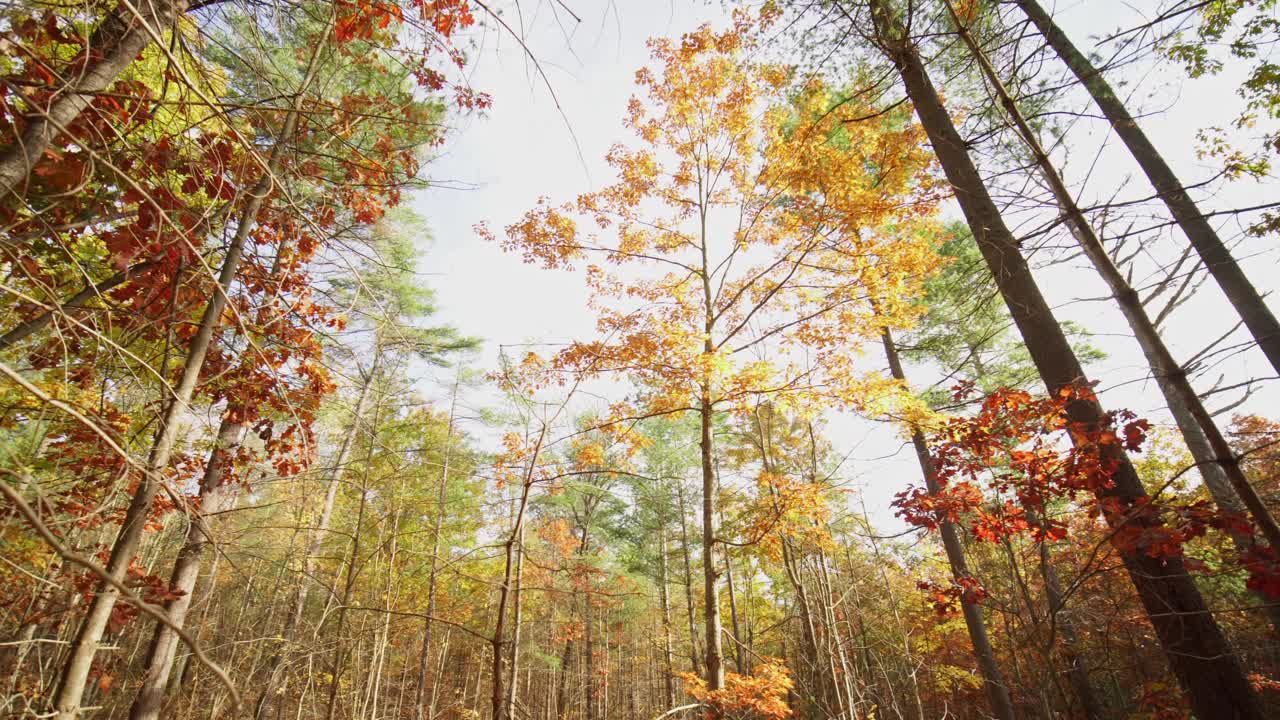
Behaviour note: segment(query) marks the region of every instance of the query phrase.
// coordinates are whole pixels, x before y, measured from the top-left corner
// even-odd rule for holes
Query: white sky
[[[472,227],[483,220],[498,232],[546,195],[556,205],[613,180],[602,158],[610,145],[633,140],[621,122],[636,70],[649,60],[643,43],[650,36],[675,36],[709,20],[723,20],[721,6],[692,2],[564,0],[583,20],[576,24],[554,0],[544,0],[523,18],[530,45],[548,76],[555,100],[511,37],[489,36],[489,46],[478,55],[472,84],[493,96],[495,105],[486,117],[467,119],[446,145],[445,154],[429,167],[430,178],[443,186],[417,195],[411,204],[429,223],[435,239],[425,251],[420,267],[437,293],[442,311],[437,318],[485,341],[481,363],[491,367],[501,344],[564,342],[593,335],[594,325],[581,275],[523,265],[520,258],[476,237]],[[1052,304],[1061,307],[1060,318],[1077,320],[1094,333],[1111,357],[1090,369],[1103,382],[1105,405],[1130,408],[1154,418],[1162,400],[1153,382],[1131,382],[1148,371],[1117,310],[1109,303],[1071,303],[1075,298],[1104,296],[1100,281],[1077,267],[1057,266],[1039,276]],[[1176,70],[1157,68],[1144,78],[1136,100],[1148,107],[1171,109],[1144,126],[1186,184],[1202,180],[1209,171],[1194,155],[1194,137],[1200,127],[1228,122],[1239,105],[1230,76],[1172,86],[1167,82],[1181,77]],[[885,460],[900,447],[891,430],[852,421],[834,422],[827,431],[837,448],[854,452],[851,461],[873,519],[883,525],[895,524],[887,508],[892,495],[920,478],[914,458],[906,452]],[[1208,283],[1193,302],[1173,316],[1167,327],[1175,354],[1181,359],[1235,321],[1216,288]],[[1133,12],[1112,3],[1061,1],[1059,20],[1081,48],[1092,48],[1091,37],[1132,22]],[[1086,203],[1122,190],[1132,194],[1150,194],[1148,186],[1117,142],[1102,157],[1083,196]],[[1274,238],[1249,241],[1246,269],[1259,288],[1271,292],[1279,287]],[[1274,200],[1276,186],[1243,181],[1209,204],[1219,208]],[[1072,132],[1072,168],[1084,168],[1106,132],[1100,124]],[[1218,370],[1230,377],[1270,375],[1265,360],[1257,352],[1227,362]],[[1248,405],[1265,415],[1280,399],[1280,383],[1273,383]],[[1145,13],[1159,5],[1153,0],[1136,0],[1129,6]],[[1116,17],[1099,18],[1097,9],[1115,7]],[[953,207],[945,215],[959,217]]]

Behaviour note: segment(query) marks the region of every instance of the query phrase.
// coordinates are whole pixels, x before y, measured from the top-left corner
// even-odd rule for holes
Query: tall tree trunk
[[[171,622],[179,626],[184,626],[191,603],[205,546],[212,542],[209,525],[211,519],[229,505],[236,491],[226,485],[234,453],[241,443],[245,430],[244,425],[224,416],[200,486],[200,507],[192,512],[187,529],[185,542],[176,559],[171,575],[170,589],[181,594],[167,604],[166,611]],[[167,625],[157,623],[147,653],[143,682],[130,710],[130,720],[153,720],[159,716],[179,640],[177,634]]]
[[[584,701],[585,709],[584,720],[596,720],[600,710],[595,681],[595,642],[592,607],[593,586],[588,574],[587,588],[583,601],[581,614],[584,632],[583,645],[584,675]],[[587,495],[580,516],[575,509],[575,515],[578,519],[581,533],[580,541],[577,553],[580,562],[585,562],[591,550],[591,528],[595,510],[598,506],[598,496]]]
[[[10,196],[24,194],[22,186],[32,170],[41,160],[52,141],[62,132],[137,59],[140,53],[187,11],[188,1],[144,0],[136,3],[122,2],[95,29],[85,47],[93,50],[92,58],[83,71],[75,72],[65,86],[51,94],[52,102],[27,114],[21,138],[0,151],[0,201],[8,201]]]
[[[722,624],[718,591],[720,571],[716,561],[717,545],[717,520],[714,470],[712,465],[713,447],[712,409],[709,397],[710,387],[705,385],[701,402],[701,444],[703,487],[702,520],[704,597],[703,613],[705,637],[705,679],[709,690],[714,691],[723,689],[724,679],[723,654],[721,631]]]
[[[418,674],[415,695],[415,720],[423,720],[427,702],[425,690],[430,659],[433,621],[436,611],[437,582],[439,565],[438,558],[440,550],[452,452],[452,437],[460,379],[455,379],[447,422],[445,447],[440,482],[437,492],[436,505],[436,516],[433,522],[433,534],[428,582],[426,616],[424,623],[422,647],[419,658]]]
[[[170,588],[181,594],[165,606],[170,622],[180,627],[184,626],[198,577],[204,548],[213,541],[209,534],[208,520],[234,504],[237,492],[226,484],[233,470],[234,457],[240,448],[246,431],[245,422],[238,418],[230,407],[224,410],[213,448],[210,453],[199,489],[199,507],[191,513],[184,545],[180,551],[171,574]],[[169,626],[157,622],[147,654],[143,682],[130,709],[130,720],[156,720],[162,707],[177,648],[178,636]],[[276,308],[278,282],[283,265],[283,246],[278,250],[269,274],[270,286],[264,299],[268,307]]]
[[[191,399],[195,385],[226,303],[226,295],[237,273],[250,222],[247,222],[236,235],[224,259],[218,280],[218,288],[210,299],[188,348],[180,378],[160,420],[157,435],[136,490],[127,509],[107,564],[108,576],[121,582],[141,543],[143,531],[177,440],[180,419]],[[120,593],[114,585],[103,582],[98,587],[70,649],[54,699],[54,707],[59,720],[75,718],[79,714],[86,683],[97,649]],[[259,206],[262,198],[256,195],[249,204]]]
[[[1038,287],[1012,233],[1008,230],[934,87],[919,54],[886,0],[872,0],[872,14],[881,45],[900,75],[989,268],[1041,376],[1051,394],[1087,380],[1071,346]],[[1153,558],[1141,548],[1117,548],[1173,670],[1185,688],[1196,713],[1205,717],[1262,718],[1262,713],[1253,690],[1233,652],[1189,576],[1181,558]],[[1123,449],[1110,445],[1101,450],[1116,466],[1111,487],[1097,490],[1097,499],[1121,510],[1105,513],[1113,527],[1135,522],[1154,526],[1159,520],[1135,517],[1128,512],[1148,496]],[[1106,419],[1098,401],[1079,399],[1068,406],[1069,419],[1087,428],[1098,428]]]
[[[715,472],[712,381],[707,368],[701,378],[699,404],[701,470],[702,478],[702,559],[704,584],[705,680],[709,691],[720,691],[724,685],[723,651],[721,632],[722,625],[718,591],[720,569],[716,560],[718,537],[717,486]],[[700,204],[700,250],[701,254],[700,277],[703,295],[704,331],[704,353],[708,361],[716,350],[713,339],[716,311],[712,295],[711,268],[708,258],[707,212],[709,197]],[[698,186],[700,195],[707,193],[706,184],[700,176]],[[712,708],[712,716],[719,717],[718,709]]]
[[[832,711],[836,682],[833,674],[821,671],[823,667],[831,668],[827,660],[820,651],[819,638],[811,597],[804,579],[800,560],[790,536],[782,535],[781,540],[782,557],[784,572],[795,593],[798,606],[805,662],[812,677],[810,683],[816,692],[814,698],[828,714]],[[763,417],[758,407],[755,417],[757,434],[757,443],[763,470],[767,473],[774,473],[774,467],[771,451],[772,424],[766,429],[766,418],[772,418],[771,412]],[[772,486],[769,490],[771,498],[777,494]]]
[[[685,492],[682,481],[677,480],[677,495],[680,515],[681,547],[684,568],[686,608],[690,640],[690,659],[693,672],[700,673],[701,667],[699,656],[698,636],[692,580],[691,557],[686,508]]]
[[[1073,235],[1114,296],[1150,367],[1160,389],[1213,499],[1221,510],[1236,513],[1245,508],[1272,547],[1280,547],[1280,526],[1245,475],[1237,457],[1225,437],[1193,387],[1185,370],[1175,359],[1144,308],[1139,295],[1113,261],[1044,149],[1039,139],[983,50],[952,9],[959,34],[974,57],[1004,110],[1028,148],[1042,176],[1048,184]],[[1253,550],[1253,535],[1236,531],[1229,534],[1238,552],[1242,556]],[[1255,593],[1261,605],[1266,607],[1274,627],[1280,630],[1280,604],[1270,602],[1262,593]]]
[[[515,719],[516,696],[519,677],[520,644],[523,616],[522,596],[524,553],[523,547],[524,535],[523,524],[517,541],[518,545],[517,563],[515,573],[515,587],[513,595],[513,610],[512,633],[506,704],[506,717]]]
[[[585,709],[584,720],[598,720],[600,707],[595,675],[595,646],[594,615],[592,608],[590,590],[584,598],[582,615],[584,630],[584,643],[583,650],[584,670],[583,674],[585,703]]]
[[[283,665],[286,655],[300,625],[310,591],[314,584],[312,577],[314,562],[328,533],[337,494],[343,480],[354,442],[362,424],[374,383],[381,364],[381,347],[376,347],[370,370],[362,379],[362,384],[350,425],[345,434],[334,462],[319,518],[311,533],[303,558],[298,587],[279,639],[279,645],[267,663],[266,678],[253,716],[258,720],[267,720],[270,716],[282,681]]]
[[[665,710],[674,707],[676,702],[676,694],[674,684],[674,672],[671,611],[668,589],[668,568],[666,528],[665,519],[659,519],[659,595],[662,619],[663,655],[664,670],[663,677]]]
[[[1195,204],[1178,178],[1115,93],[1103,75],[1073,43],[1036,0],[1015,0],[1052,48],[1086,89],[1149,180],[1200,257],[1276,371],[1280,374],[1280,323],[1224,244],[1206,217]]]
[[[231,285],[237,275],[245,243],[260,211],[275,183],[285,147],[295,134],[302,100],[315,75],[324,42],[314,49],[299,90],[268,160],[266,171],[251,190],[237,222],[237,228],[223,260],[216,287],[205,308],[195,334],[190,341],[179,380],[160,420],[156,437],[142,477],[127,509],[106,567],[110,577],[117,582],[123,580],[141,542],[143,531],[177,440],[178,421],[190,402],[200,372],[227,303]],[[78,714],[93,659],[119,595],[115,586],[104,582],[99,587],[69,651],[53,701],[58,720],[73,720]]]
[[[724,552],[724,562],[730,609],[731,625],[734,637],[733,641],[735,666],[738,673],[744,675],[749,674],[742,638],[743,637],[739,620],[739,611],[736,592],[731,555],[729,552]]]
[[[1280,549],[1280,527],[1245,476],[1232,449],[1190,383],[1186,372],[1174,358],[1147,314],[1138,294],[1113,262],[1032,129],[982,49],[953,11],[959,33],[996,94],[1000,104],[1030,151],[1041,175],[1049,185],[1063,215],[1082,249],[1109,287],[1137,340],[1170,407],[1177,405],[1195,420],[1208,443],[1212,455],[1194,458],[1208,465],[1216,464],[1222,471],[1271,546]]]
[[[560,662],[559,674],[557,682],[556,701],[557,718],[566,718],[568,714],[568,681],[570,674],[570,665],[573,658],[574,646],[574,641],[571,637],[566,639]]]
[[[490,642],[493,653],[491,661],[491,709],[493,720],[509,720],[507,698],[504,688],[504,665],[505,659],[507,611],[511,598],[517,562],[515,555],[518,549],[522,554],[523,548],[518,546],[519,538],[523,537],[524,521],[532,488],[535,467],[547,432],[545,424],[541,429],[532,454],[529,459],[521,487],[521,493],[513,519],[513,528],[504,545],[505,555],[503,579],[500,586],[494,629]]]
[[[382,402],[381,395],[374,403],[371,422],[369,426],[366,455],[361,475],[360,496],[355,525],[351,536],[350,557],[346,567],[342,593],[336,613],[337,617],[333,638],[333,647],[329,693],[326,712],[326,720],[333,720],[336,712],[338,692],[341,686],[341,679],[346,667],[347,647],[343,636],[353,589],[361,567],[360,553],[364,519],[366,513],[368,496],[368,480],[377,442]]]

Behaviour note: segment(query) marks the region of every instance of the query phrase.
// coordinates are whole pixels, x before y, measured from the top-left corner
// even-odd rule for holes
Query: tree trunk
[[[961,608],[972,647],[982,676],[987,697],[994,715],[1005,720],[1011,720],[1017,716],[1009,691],[1008,684],[999,668],[980,604],[973,602],[966,594],[961,596]],[[959,529],[954,523],[943,520],[938,527],[954,581],[972,577],[968,568]],[[923,434],[919,428],[912,426],[911,440],[928,492],[935,495],[940,490],[934,470],[931,456]],[[882,330],[882,340],[892,377],[905,383],[905,374],[896,345],[888,328]]]
[[[523,547],[518,547],[519,539],[523,536],[524,520],[532,488],[534,470],[548,428],[544,426],[541,430],[524,477],[517,509],[514,514],[512,531],[505,544],[505,561],[503,579],[500,585],[494,632],[490,641],[493,653],[491,661],[491,709],[493,720],[509,720],[507,698],[504,688],[504,649],[506,645],[506,615],[513,588],[513,581],[517,563],[515,555],[518,549],[523,554]]]
[[[1109,287],[1137,340],[1170,407],[1178,405],[1195,420],[1208,444],[1212,454],[1207,457],[1196,457],[1197,463],[1216,464],[1222,471],[1271,546],[1280,549],[1280,527],[1245,476],[1233,451],[1191,385],[1185,371],[1174,358],[1147,314],[1138,294],[1113,262],[1028,123],[987,57],[967,29],[957,21],[959,33],[994,90],[1000,103],[1030,151],[1042,176],[1049,185],[1059,206],[1082,249]]]
[[[560,669],[556,694],[556,709],[558,718],[566,718],[568,714],[568,680],[570,673],[570,664],[573,658],[574,644],[573,638],[566,639],[560,662]]]
[[[733,634],[734,659],[737,672],[742,675],[750,674],[747,668],[748,662],[744,657],[745,653],[742,640],[743,635],[740,627],[738,605],[731,556],[729,552],[725,552],[724,562],[730,609],[731,623]]]
[[[360,568],[361,537],[368,498],[368,480],[375,450],[380,422],[381,400],[380,396],[375,402],[368,434],[368,447],[361,476],[360,495],[355,525],[351,535],[350,558],[346,565],[342,594],[337,611],[337,622],[333,637],[333,656],[330,674],[330,687],[326,712],[326,720],[334,720],[338,693],[346,664],[347,648],[343,637],[352,593]]]
[[[246,430],[244,421],[234,419],[230,409],[225,408],[214,446],[210,453],[199,490],[199,508],[192,512],[185,543],[176,560],[171,576],[170,588],[183,594],[166,605],[170,621],[180,627],[184,625],[199,574],[199,569],[205,546],[212,543],[206,518],[214,516],[235,503],[236,490],[226,485],[233,470],[234,456],[241,446]],[[157,623],[149,646],[143,683],[130,710],[130,720],[156,720],[162,708],[175,657],[178,638],[172,629],[161,623]],[[275,307],[277,296],[275,289],[282,266],[282,247],[277,250],[269,276],[272,281],[264,299],[267,306]]]
[[[181,594],[167,604],[166,611],[171,622],[179,626],[184,626],[191,603],[205,546],[212,542],[208,526],[210,519],[228,506],[236,490],[227,486],[226,480],[230,477],[232,454],[239,447],[245,431],[244,425],[224,417],[217,436],[215,447],[210,454],[200,488],[200,507],[192,511],[183,548],[179,552],[171,574],[170,589]],[[143,682],[130,710],[130,720],[154,720],[160,714],[179,639],[176,633],[167,625],[157,624],[147,652]]]
[[[674,707],[676,702],[676,694],[674,684],[674,672],[671,611],[668,589],[667,551],[666,528],[665,519],[659,519],[659,595],[662,618],[663,651],[664,671],[663,675],[665,710]]]
[[[190,341],[181,375],[163,415],[142,478],[126,512],[106,567],[111,579],[122,581],[141,542],[143,531],[177,440],[178,421],[189,403],[214,334],[226,306],[231,285],[237,275],[244,247],[259,212],[274,185],[285,147],[294,134],[304,93],[314,78],[323,43],[314,49],[300,88],[269,157],[266,171],[251,190],[237,223],[237,228],[224,258],[215,289],[204,310],[196,333]],[[54,699],[57,720],[73,720],[78,714],[94,656],[119,594],[115,587],[104,582],[99,585],[88,611],[71,646]]]
[[[1087,381],[1080,364],[1035,281],[1013,235],[1005,225],[929,77],[920,56],[885,0],[873,0],[873,17],[882,46],[898,71],[989,268],[1044,382],[1051,394]],[[1174,672],[1186,690],[1196,713],[1205,717],[1262,718],[1254,692],[1237,659],[1188,574],[1181,558],[1152,558],[1141,548],[1117,548]],[[1156,527],[1157,519],[1131,517],[1128,511],[1148,497],[1125,452],[1111,444],[1101,450],[1116,466],[1111,487],[1096,491],[1098,500],[1123,511],[1107,511],[1107,521],[1114,527],[1133,522]],[[1080,399],[1068,406],[1068,418],[1086,428],[1098,428],[1106,419],[1098,401]]]
[[[267,664],[267,676],[254,713],[256,720],[265,720],[271,716],[272,708],[279,690],[285,656],[300,625],[312,584],[312,567],[329,529],[338,490],[341,485],[356,435],[359,431],[381,361],[381,347],[375,349],[370,371],[365,375],[353,414],[352,422],[345,435],[335,460],[318,521],[313,529],[303,558],[299,584],[279,640],[279,645]]]
[[[705,634],[705,677],[709,691],[723,689],[724,678],[723,657],[721,633],[721,618],[718,593],[719,571],[716,561],[717,523],[714,471],[712,465],[712,410],[708,395],[710,387],[704,387],[704,396],[701,402],[701,444],[703,487],[702,521],[703,525],[704,626]]]
[[[206,306],[195,334],[190,341],[180,378],[159,422],[159,428],[144,470],[113,545],[106,569],[112,579],[122,581],[140,545],[145,526],[178,438],[179,420],[189,404],[199,375],[227,301],[227,294],[236,276],[249,230],[270,186],[266,177],[257,185],[247,204],[236,233],[224,259],[218,278],[218,286]],[[104,582],[99,585],[69,651],[54,700],[54,709],[59,720],[71,720],[79,714],[86,683],[97,649],[120,593],[113,585]]]
[[[129,67],[152,41],[153,35],[159,37],[165,29],[187,10],[187,1],[145,0],[136,4],[122,3],[95,29],[86,46],[93,49],[95,58],[82,72],[76,72],[68,83],[52,95],[53,103],[27,114],[21,139],[0,151],[0,201],[7,201],[11,195],[24,195],[22,185],[54,139],[77,119],[80,114]]]
[[[693,673],[700,673],[701,665],[699,658],[698,637],[692,581],[691,556],[687,521],[685,495],[682,482],[677,479],[677,494],[680,514],[681,546],[684,567],[685,583],[685,597],[690,640],[690,658]]]
[[[515,587],[513,595],[513,612],[512,633],[506,704],[506,718],[515,718],[516,696],[517,691],[520,653],[520,640],[523,618],[522,593],[524,554],[523,550],[524,528],[522,524],[517,542],[518,546],[517,563],[515,573]]]
[[[1055,52],[1084,86],[1143,171],[1206,266],[1276,371],[1280,374],[1280,323],[1224,244],[1208,220],[1195,204],[1180,181],[1114,92],[1101,72],[1081,53],[1036,0],[1015,0]]]
[[[720,691],[724,685],[723,651],[721,633],[722,622],[719,604],[718,586],[720,570],[716,561],[718,522],[715,469],[712,386],[708,368],[701,379],[699,405],[701,469],[702,477],[702,559],[704,584],[705,680],[709,691]],[[713,340],[715,325],[715,309],[711,286],[711,270],[708,260],[707,208],[710,199],[705,199],[700,207],[700,236],[701,268],[700,277],[703,293],[704,331],[704,353],[708,361],[716,350]],[[699,178],[699,194],[705,193],[705,184]],[[718,709],[712,708],[712,717],[719,717]]]
[[[1074,237],[1112,292],[1147,361],[1215,504],[1223,511],[1237,513],[1245,508],[1272,547],[1280,547],[1280,527],[1245,475],[1237,457],[1191,383],[1185,370],[1175,359],[1147,313],[1138,294],[1114,263],[1045,151],[1038,138],[986,55],[953,11],[959,34],[977,61],[1003,108],[1027,146],[1042,176],[1049,185]],[[1260,593],[1254,593],[1276,629],[1280,630],[1280,604],[1274,603]],[[1229,533],[1238,553],[1243,556],[1253,549],[1254,537],[1237,531]]]
[[[585,706],[584,720],[597,720],[599,713],[599,699],[597,695],[595,672],[595,653],[594,616],[592,609],[590,590],[584,598],[583,607],[584,645],[583,649],[584,669],[583,676],[584,684]]]
[[[433,524],[433,535],[428,583],[426,617],[424,621],[423,639],[419,662],[417,682],[415,694],[415,720],[424,720],[427,698],[425,692],[431,648],[432,626],[436,610],[437,579],[439,566],[438,559],[440,550],[452,452],[452,436],[459,383],[455,379],[446,429],[446,438],[441,478],[437,493],[436,514]]]

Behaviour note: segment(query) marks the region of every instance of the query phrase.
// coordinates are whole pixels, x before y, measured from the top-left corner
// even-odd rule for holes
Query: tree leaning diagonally
[[[1139,345],[1195,459],[1202,466],[1206,483],[1215,502],[1225,510],[1237,510],[1242,502],[1270,547],[1280,547],[1280,527],[1264,502],[1245,476],[1238,459],[1192,385],[1186,371],[1176,360],[1143,306],[1139,295],[1113,261],[1045,150],[1038,137],[987,56],[949,0],[944,0],[959,34],[1030,153],[1035,164],[1052,191],[1060,211],[1085,254],[1111,291]],[[1252,541],[1236,534],[1232,537],[1242,555],[1251,549]],[[1224,478],[1229,487],[1222,487]]]
[[[99,25],[92,34],[88,46],[94,50],[85,68],[72,76],[48,106],[33,111],[20,137],[0,151],[0,199],[20,192],[22,184],[40,161],[53,139],[75,120],[92,102],[96,95],[106,90],[166,28],[189,9],[188,0],[122,0]]]
[[[298,125],[303,99],[314,78],[327,42],[321,40],[313,49],[308,67],[269,156],[264,174],[250,191],[239,216],[235,233],[224,257],[217,281],[217,288],[207,303],[196,332],[189,343],[179,381],[165,407],[144,474],[132,499],[112,549],[107,569],[113,579],[119,580],[124,577],[141,542],[144,527],[176,443],[180,417],[189,403],[215,331],[222,319],[231,286],[237,275],[244,247],[260,210],[276,185],[275,173],[281,166],[285,149]],[[76,635],[63,668],[54,704],[58,718],[69,720],[79,715],[81,700],[97,648],[119,595],[113,586],[101,584]]]
[[[996,717],[1011,720],[1017,717],[1006,681],[997,663],[980,605],[965,597],[961,597],[961,609],[991,708]],[[959,529],[954,523],[944,519],[940,524],[939,529],[949,566],[955,580],[970,576]],[[923,433],[919,427],[913,425],[910,429],[912,446],[929,492],[936,493],[938,489],[931,456]],[[906,378],[897,346],[890,331],[886,327],[881,337],[892,377],[905,383]]]
[[[1205,265],[1237,312],[1276,372],[1280,374],[1280,322],[1243,271],[1206,216],[1198,207],[1172,169],[1116,94],[1104,76],[1074,44],[1037,0],[1014,0],[1061,59],[1085,88],[1140,167]]]
[[[974,236],[1029,351],[1051,394],[1087,380],[1071,347],[1035,281],[1012,233],[1008,230],[928,74],[920,53],[897,11],[888,0],[870,0],[871,20],[876,41],[894,66],[939,159]],[[1167,659],[1198,713],[1206,717],[1261,718],[1263,714],[1248,679],[1180,559],[1153,558],[1136,548],[1120,549],[1124,564],[1163,647]],[[1130,522],[1159,522],[1129,517],[1135,504],[1147,496],[1131,463],[1118,446],[1106,449],[1117,466],[1112,488],[1099,491],[1099,498],[1117,502],[1123,511],[1108,513],[1108,521],[1115,525]],[[1069,418],[1089,428],[1103,420],[1103,410],[1095,400],[1075,400],[1068,408]]]

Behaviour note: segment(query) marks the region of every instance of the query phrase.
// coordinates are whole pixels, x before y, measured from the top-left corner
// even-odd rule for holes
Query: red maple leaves
[[[979,542],[1000,542],[1021,534],[1038,543],[1066,539],[1068,527],[1063,515],[1074,507],[1110,520],[1109,544],[1123,552],[1139,552],[1154,558],[1183,558],[1191,570],[1205,569],[1203,563],[1185,556],[1186,544],[1214,530],[1238,534],[1253,534],[1248,519],[1203,500],[1173,496],[1125,498],[1109,494],[1121,455],[1115,451],[1138,452],[1146,439],[1150,423],[1127,410],[1110,411],[1101,423],[1087,424],[1071,419],[1072,403],[1095,401],[1090,387],[1076,384],[1050,397],[1036,397],[1023,390],[1000,389],[983,398],[974,415],[951,418],[931,439],[933,472],[929,488],[911,487],[895,496],[897,515],[912,525],[934,531],[944,522],[962,526]],[[1240,562],[1249,575],[1249,588],[1280,598],[1280,564],[1273,548],[1255,544]],[[923,583],[921,587],[933,594],[935,607],[944,608],[960,590]],[[954,397],[959,401],[971,395],[972,385],[958,387]]]

